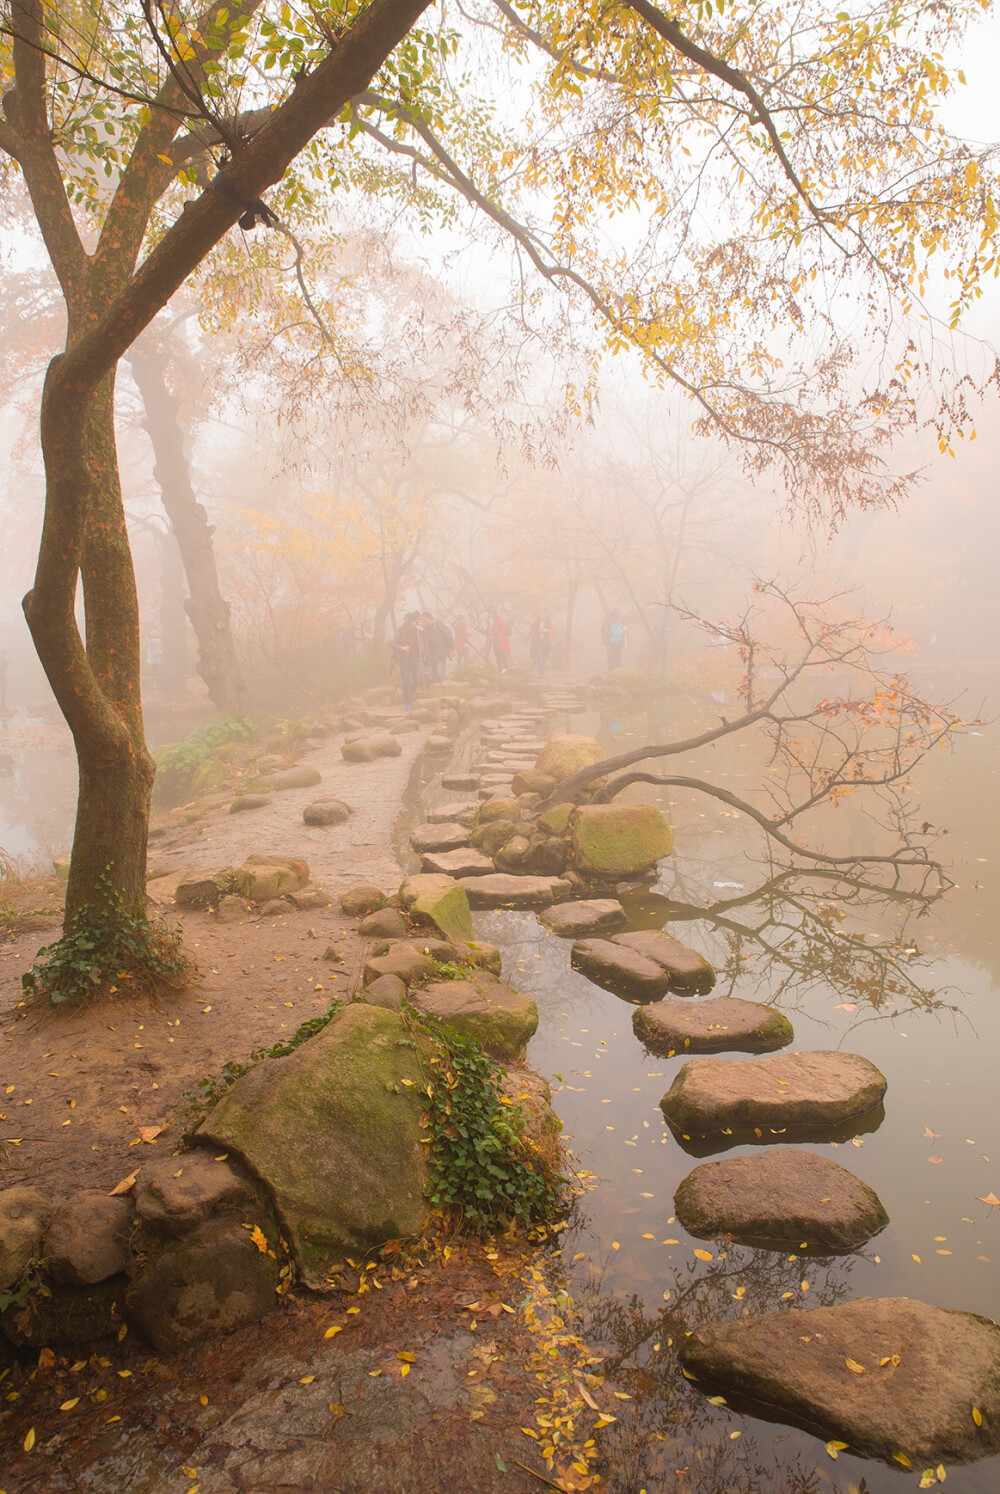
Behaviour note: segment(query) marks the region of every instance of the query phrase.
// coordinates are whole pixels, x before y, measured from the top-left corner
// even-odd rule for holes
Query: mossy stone
[[[573,734],[555,734],[550,736],[535,761],[535,771],[561,782],[576,773],[602,760],[607,754],[596,738]]]
[[[413,993],[409,999],[418,1009],[439,1018],[447,1029],[463,1036],[475,1038],[488,1053],[503,1061],[523,1060],[528,1042],[538,1027],[538,1010],[533,998],[497,981],[472,978],[467,980],[432,981]]]
[[[466,942],[475,939],[467,893],[455,879],[445,874],[427,873],[406,878],[399,889],[399,902],[414,922],[436,928],[445,938],[457,942]]]
[[[561,836],[566,832],[574,807],[573,803],[561,803],[554,806],[539,817],[538,822],[539,828],[551,835]]]
[[[285,1058],[265,1060],[236,1081],[209,1116],[200,1135],[211,1144],[239,1154],[270,1189],[306,1285],[321,1288],[332,1268],[393,1238],[406,1238],[418,1234],[428,1211],[423,1191],[429,1175],[420,1122],[426,1059],[434,1052],[430,1040],[416,1036],[400,1014],[357,1002],[335,1015],[324,1029]]]
[[[664,815],[654,806],[646,804],[585,805],[577,810],[572,819],[571,826],[574,865],[582,873],[605,877],[632,875],[650,867],[673,850],[672,831]]]

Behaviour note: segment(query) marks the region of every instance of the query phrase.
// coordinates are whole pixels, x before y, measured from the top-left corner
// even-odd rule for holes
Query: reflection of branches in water
[[[772,998],[780,1004],[800,1006],[809,989],[822,985],[843,998],[885,1016],[914,1008],[925,1011],[950,1009],[939,991],[922,985],[916,975],[924,956],[907,932],[909,920],[926,912],[941,893],[891,892],[857,877],[818,869],[784,869],[741,896],[706,904],[670,902],[670,921],[704,921],[720,932],[726,940],[728,955],[722,973],[731,995],[750,974],[757,983],[766,974]],[[891,938],[872,942],[865,934],[841,927],[849,912],[871,914],[888,912],[903,916]]]
[[[854,1257],[808,1259],[731,1245],[707,1265],[689,1263],[675,1272],[667,1304],[653,1311],[637,1296],[611,1295],[598,1275],[579,1296],[578,1303],[585,1315],[587,1340],[609,1352],[605,1368],[635,1399],[602,1444],[605,1477],[610,1494],[683,1490],[715,1494],[774,1494],[811,1494],[822,1486],[813,1463],[783,1443],[797,1440],[798,1434],[774,1432],[763,1451],[744,1419],[735,1420],[725,1408],[716,1408],[680,1374],[676,1353],[688,1334],[706,1323],[773,1312],[783,1300],[828,1307],[848,1298]],[[808,1295],[802,1291],[802,1280],[809,1279]]]

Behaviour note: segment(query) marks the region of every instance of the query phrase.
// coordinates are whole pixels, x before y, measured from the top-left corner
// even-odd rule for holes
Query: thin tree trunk
[[[162,652],[159,678],[162,689],[173,693],[182,690],[189,671],[187,640],[187,616],[184,591],[185,574],[183,560],[173,528],[169,528],[166,532],[158,531],[161,555],[160,582],[161,586],[160,629]]]
[[[145,427],[153,444],[154,474],[183,559],[190,595],[185,605],[199,644],[198,669],[218,710],[226,714],[246,716],[251,706],[232,634],[229,606],[222,595],[208,514],[194,493],[180,417],[180,400],[166,385],[166,367],[170,354],[148,334],[133,346],[128,355],[145,410]]]
[[[66,900],[66,927],[70,929],[84,908],[114,910],[119,897],[126,914],[144,915],[148,813],[155,768],[145,744],[140,691],[139,613],[134,574],[119,481],[114,426],[114,375],[106,375],[91,395],[77,398],[54,373],[61,360],[55,359],[47,378],[42,410],[41,433],[48,485],[63,501],[47,505],[35,587],[24,599],[25,615],[43,666],[74,736],[79,768],[78,808]],[[74,622],[77,576],[82,576],[86,627],[86,651]]]

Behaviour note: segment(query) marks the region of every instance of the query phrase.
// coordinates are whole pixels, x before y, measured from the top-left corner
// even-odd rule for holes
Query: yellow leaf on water
[[[922,1490],[927,1489],[935,1485],[937,1481],[933,1469],[928,1468],[923,1471],[917,1487]]]
[[[981,1201],[986,1203],[992,1207],[1000,1207],[1000,1199],[993,1191],[984,1196],[977,1196],[977,1201]]]
[[[333,1325],[326,1330],[324,1334],[324,1339],[329,1339],[339,1333],[343,1329],[343,1325]]]
[[[697,1259],[708,1262],[713,1260],[713,1256],[712,1253],[702,1249],[695,1249],[694,1254]]]
[[[250,1234],[250,1238],[252,1242],[257,1248],[260,1253],[266,1253],[268,1248],[267,1238],[259,1226],[255,1224]]]
[[[28,1431],[23,1440],[23,1447],[26,1452],[30,1452],[34,1447],[36,1439],[35,1429],[32,1426]]]
[[[903,1467],[908,1469],[912,1467],[912,1463],[905,1453],[898,1451],[893,1453],[893,1459]]]
[[[983,1415],[978,1407],[972,1406],[972,1418],[976,1427],[982,1427],[983,1423]]]
[[[828,1454],[832,1459],[836,1460],[840,1451],[847,1450],[848,1444],[838,1440],[831,1440],[826,1443],[826,1450]]]
[[[851,1358],[845,1358],[845,1365],[850,1371],[856,1374],[862,1374],[866,1373],[865,1367]]]

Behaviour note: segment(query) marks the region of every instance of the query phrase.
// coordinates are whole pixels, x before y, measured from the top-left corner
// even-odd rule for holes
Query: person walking
[[[400,672],[404,709],[409,712],[412,708],[415,694],[422,681],[421,639],[419,626],[420,616],[416,611],[407,614],[393,641],[394,657]]]
[[[456,662],[456,668],[463,669],[468,665],[470,654],[470,643],[468,626],[464,615],[459,615],[455,620],[452,627],[453,638]]]
[[[546,610],[542,608],[534,619],[528,634],[528,641],[530,657],[536,666],[539,677],[543,677],[547,669],[554,633],[554,626]]]
[[[494,618],[492,626],[492,641],[497,667],[501,675],[505,674],[512,664],[509,635],[505,619],[498,613]]]
[[[447,659],[454,653],[454,642],[451,630],[444,622],[436,618],[428,610],[421,615],[420,625],[426,678],[428,682],[443,683]]]
[[[607,615],[602,632],[608,660],[608,672],[620,668],[622,663],[623,650],[627,641],[627,629],[621,618],[620,610],[615,608]]]

